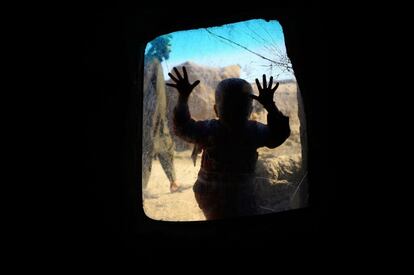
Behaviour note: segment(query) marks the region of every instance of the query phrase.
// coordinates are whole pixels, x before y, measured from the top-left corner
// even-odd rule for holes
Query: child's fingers
[[[175,76],[170,73],[168,73],[168,75],[173,81],[178,82],[180,81],[175,77]]]
[[[196,80],[191,86],[192,89],[196,87],[200,82],[200,80]]]
[[[270,90],[273,92],[275,92],[279,85],[279,82],[277,82],[274,88]],[[270,85],[269,87],[271,87]]]
[[[257,100],[260,98],[258,96],[251,94],[248,96],[253,99]]]
[[[183,66],[183,69],[184,79],[188,79],[187,71],[186,70],[185,66]]]
[[[179,80],[182,80],[183,79],[181,75],[176,67],[173,68],[173,69],[175,72]]]
[[[263,74],[263,87],[266,88],[267,86],[266,76],[267,75]]]
[[[255,79],[256,83],[257,86],[259,91],[263,90],[262,89],[261,85],[258,79],[257,78]]]
[[[273,84],[273,78],[271,75],[269,82],[268,88],[271,89],[271,88]]]

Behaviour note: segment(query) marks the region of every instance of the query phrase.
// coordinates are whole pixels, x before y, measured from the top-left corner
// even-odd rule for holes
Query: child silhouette
[[[175,134],[186,141],[193,143],[203,150],[201,166],[198,176],[193,188],[195,197],[207,220],[239,216],[252,215],[256,214],[256,203],[254,193],[255,189],[254,184],[256,162],[258,158],[257,148],[262,147],[275,148],[283,143],[290,136],[289,118],[280,113],[273,100],[274,94],[279,84],[278,82],[272,89],[273,81],[271,76],[267,86],[266,76],[263,74],[263,87],[257,78],[256,82],[259,92],[259,96],[253,95],[252,87],[247,81],[237,78],[231,78],[221,81],[216,88],[214,109],[219,119],[196,121],[191,118],[188,105],[188,100],[192,91],[201,82],[198,80],[190,84],[185,66],[181,75],[177,68],[173,68],[176,75],[168,74],[175,83],[167,83],[167,85],[176,88],[179,93],[178,101],[174,111],[173,121]],[[267,125],[249,119],[253,108],[252,99],[259,101],[267,111]]]

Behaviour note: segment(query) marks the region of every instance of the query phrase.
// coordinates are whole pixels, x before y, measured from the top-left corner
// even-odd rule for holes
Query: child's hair
[[[246,81],[242,79],[236,78],[229,78],[224,80],[219,83],[216,89],[215,96],[215,106],[217,114],[220,120],[224,122],[230,126],[236,126],[241,124],[248,120],[252,111],[252,99],[249,95],[253,93],[252,86]]]

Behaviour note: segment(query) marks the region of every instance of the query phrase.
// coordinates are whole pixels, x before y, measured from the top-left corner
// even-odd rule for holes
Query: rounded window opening
[[[144,213],[151,219],[170,221],[187,221],[210,220],[272,213],[306,207],[308,199],[306,161],[306,140],[304,111],[291,63],[287,55],[282,28],[277,20],[266,21],[258,19],[215,27],[175,32],[160,36],[149,42],[145,50],[143,100],[142,184]]]

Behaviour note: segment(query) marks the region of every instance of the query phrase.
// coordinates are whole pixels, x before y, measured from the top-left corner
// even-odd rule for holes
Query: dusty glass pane
[[[306,134],[303,130],[305,121],[300,96],[292,67],[286,52],[282,29],[278,21],[251,20],[218,27],[177,32],[161,36],[148,43],[145,53],[143,111],[143,165],[142,169],[143,207],[147,216],[155,220],[183,221],[206,220],[204,200],[200,200],[199,188],[194,188],[195,181],[200,181],[199,175],[203,154],[210,152],[206,148],[194,147],[195,143],[184,140],[174,129],[174,109],[177,104],[179,91],[165,84],[174,84],[168,73],[176,75],[172,67],[177,67],[179,72],[183,74],[182,66],[186,67],[190,83],[200,79],[200,84],[193,89],[188,101],[190,115],[196,121],[218,120],[214,109],[216,88],[221,81],[230,78],[240,78],[246,80],[251,86],[255,95],[260,95],[254,79],[259,79],[262,86],[262,75],[266,74],[268,83],[271,75],[279,84],[274,96],[274,100],[278,109],[289,118],[290,135],[282,144],[273,149],[262,146],[257,149],[258,155],[257,161],[253,161],[253,172],[234,177],[230,180],[232,185],[239,186],[244,182],[249,182],[248,194],[241,201],[233,198],[238,187],[227,189],[225,196],[217,195],[217,200],[210,192],[208,203],[213,209],[221,201],[225,201],[229,208],[234,204],[243,209],[245,203],[254,205],[254,211],[229,211],[227,215],[242,216],[278,212],[307,206],[306,161]],[[220,151],[239,149],[233,154],[226,152],[226,164],[230,167],[233,162],[240,166],[248,161],[240,159],[246,143],[240,141],[242,134],[233,136],[231,144]],[[250,119],[266,125],[268,112],[257,100],[253,100]],[[228,184],[221,174],[217,183],[202,183],[207,186]]]

